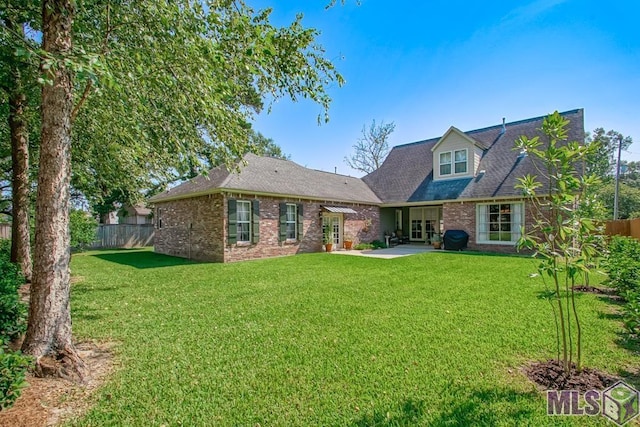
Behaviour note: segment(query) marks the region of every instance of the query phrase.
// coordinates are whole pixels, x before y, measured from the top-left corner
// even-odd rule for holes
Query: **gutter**
[[[363,204],[373,206],[380,206],[380,202],[372,201],[367,201],[340,199],[325,198],[310,196],[264,192],[247,190],[245,189],[217,188],[215,189],[180,195],[164,197],[156,200],[149,200],[149,203],[155,204],[178,200],[191,198],[215,194],[244,194],[258,196],[264,196],[278,198],[285,198],[316,201],[321,202],[328,202],[352,204]]]

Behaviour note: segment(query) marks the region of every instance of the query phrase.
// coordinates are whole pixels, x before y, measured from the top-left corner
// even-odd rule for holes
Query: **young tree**
[[[516,186],[531,203],[535,219],[532,228],[523,234],[517,245],[520,249],[525,248],[533,250],[540,260],[538,271],[543,278],[550,278],[552,282],[551,294],[557,328],[558,347],[558,360],[569,375],[574,361],[579,372],[581,370],[582,330],[573,289],[577,279],[582,275],[588,274],[597,252],[597,239],[593,222],[583,215],[596,200],[587,190],[590,186],[597,185],[600,180],[594,175],[581,175],[577,170],[588,156],[593,155],[596,145],[584,145],[574,141],[567,141],[567,128],[568,122],[557,111],[545,118],[542,127],[543,138],[535,137],[530,139],[523,135],[516,142],[516,149],[524,151],[538,168],[538,176],[528,175],[520,179]]]
[[[345,157],[345,162],[352,168],[366,173],[370,173],[379,168],[382,163],[390,151],[388,139],[389,135],[395,130],[395,126],[394,122],[386,124],[382,122],[377,126],[374,119],[369,127],[363,126],[361,133],[362,135],[353,146],[354,152],[351,157]]]

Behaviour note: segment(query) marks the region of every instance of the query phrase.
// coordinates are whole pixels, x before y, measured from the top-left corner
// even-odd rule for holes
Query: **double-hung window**
[[[457,150],[439,153],[439,168],[440,176],[443,176],[455,174],[466,174],[468,170],[468,165],[467,158],[468,160],[467,149]]]
[[[477,205],[477,243],[503,244],[514,244],[521,237],[521,229],[523,222],[523,205],[520,201],[516,203],[503,203],[481,204]]]
[[[467,149],[459,150],[454,151],[454,170],[455,174],[467,174]]]
[[[251,201],[237,201],[237,242],[251,242],[251,225],[252,221],[251,214]]]
[[[440,175],[442,176],[447,175],[451,175],[452,171],[452,153],[450,152],[443,152],[439,154],[440,162]]]
[[[297,208],[296,204],[286,204],[286,240],[297,240]]]

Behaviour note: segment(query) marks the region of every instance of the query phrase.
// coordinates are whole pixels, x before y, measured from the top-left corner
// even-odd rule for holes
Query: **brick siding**
[[[162,219],[162,227],[156,231],[154,250],[159,253],[204,261],[223,262],[231,262],[322,251],[322,222],[320,212],[322,205],[335,205],[353,208],[356,214],[343,214],[344,224],[344,236],[353,236],[354,243],[371,241],[380,238],[379,221],[380,209],[375,206],[339,203],[322,203],[315,201],[234,194],[215,194],[211,195],[158,203],[156,204],[156,218]],[[260,224],[260,237],[257,243],[227,243],[227,207],[229,198],[240,200],[259,200]],[[279,242],[279,206],[281,202],[303,204],[303,237],[295,242]],[[162,209],[159,217],[157,209]]]
[[[443,217],[444,231],[449,230],[465,230],[469,235],[469,239],[468,248],[474,250],[505,253],[517,253],[515,245],[501,244],[478,244],[476,236],[476,205],[479,203],[509,203],[520,202],[517,200],[486,200],[488,201],[470,202],[459,202],[445,203],[443,206]],[[529,229],[534,220],[531,202],[525,200],[524,205],[524,221],[525,229]]]

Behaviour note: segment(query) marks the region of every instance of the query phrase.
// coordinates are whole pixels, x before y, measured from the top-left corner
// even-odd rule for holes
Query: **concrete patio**
[[[362,256],[366,257],[390,259],[412,255],[427,252],[436,251],[432,246],[422,245],[416,245],[406,244],[404,245],[399,245],[391,248],[371,250],[340,250],[331,252],[332,254],[341,255]]]

